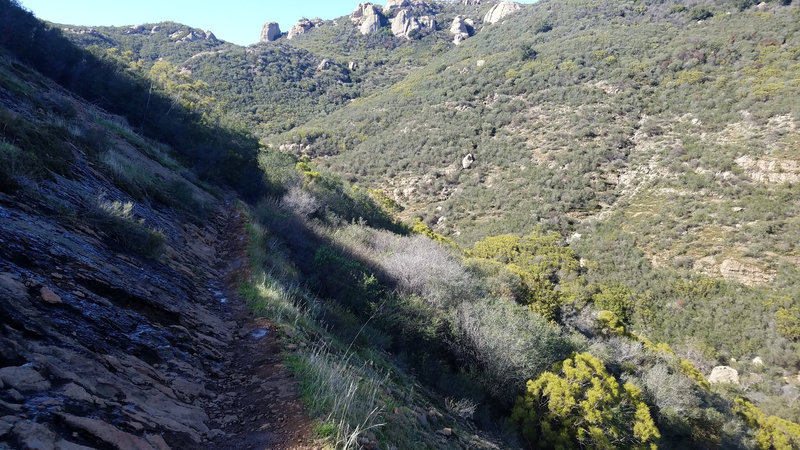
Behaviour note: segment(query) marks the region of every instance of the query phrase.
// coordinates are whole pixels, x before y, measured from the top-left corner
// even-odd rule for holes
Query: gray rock
[[[63,394],[66,398],[77,401],[91,403],[93,400],[92,396],[82,387],[74,383],[70,383],[63,387]]]
[[[6,397],[15,403],[22,403],[25,399],[25,397],[19,392],[15,389],[7,389],[5,390],[6,394]]]
[[[50,383],[37,371],[33,368],[28,366],[13,366],[0,369],[0,379],[3,383],[12,387],[21,392],[35,392],[47,390],[51,387]]]
[[[21,419],[15,416],[5,416],[0,419],[0,438],[2,438],[8,434],[13,428],[16,423]]]
[[[99,420],[84,417],[80,417],[64,413],[59,415],[65,422],[69,426],[76,429],[82,430],[111,446],[118,448],[143,449],[151,449],[154,447],[144,439],[122,431],[107,423]]]
[[[260,42],[269,42],[277,40],[281,35],[279,24],[276,22],[268,22],[263,25],[260,37]]]

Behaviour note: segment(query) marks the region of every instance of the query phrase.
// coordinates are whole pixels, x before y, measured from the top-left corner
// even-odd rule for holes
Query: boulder
[[[10,273],[0,273],[0,292],[4,292],[3,296],[7,299],[13,298],[14,299],[21,299],[27,297],[27,288],[22,282],[18,280],[16,276]],[[10,297],[5,297],[7,295]]]
[[[53,291],[45,286],[40,289],[40,294],[43,301],[50,304],[58,304],[62,303],[62,298]]]
[[[385,18],[377,8],[376,6],[371,3],[360,3],[351,15],[351,19],[358,27],[362,35],[365,35],[379,30],[386,22]]]
[[[465,20],[462,16],[456,16],[453,21],[450,28],[450,33],[454,35],[453,44],[458,45],[470,36],[469,28]]]
[[[36,392],[46,390],[50,388],[50,383],[36,370],[32,367],[28,366],[11,366],[0,369],[0,378],[6,386],[10,386],[21,392]]]
[[[727,366],[717,366],[713,368],[711,373],[708,378],[708,381],[713,384],[720,383],[726,383],[730,384],[739,385],[739,380],[737,371],[731,367]]]
[[[474,158],[472,154],[468,153],[462,160],[462,168],[465,169],[469,169],[473,163],[474,162]]]
[[[141,449],[151,449],[154,447],[145,440],[137,436],[124,432],[105,422],[98,420],[84,417],[80,417],[64,413],[58,414],[68,426],[83,431],[109,446],[118,448]]]
[[[495,24],[506,17],[511,15],[521,9],[521,5],[517,3],[508,1],[504,1],[493,6],[487,13],[484,18],[484,22],[490,24]]]
[[[402,9],[397,14],[395,18],[391,20],[391,30],[395,37],[404,37],[407,39],[411,39],[412,32],[424,29],[435,29],[436,24],[435,19],[431,16],[423,16],[418,18],[411,15],[411,11],[407,9]]]
[[[764,363],[762,358],[758,356],[754,357],[751,362],[753,366],[764,366]]]
[[[406,7],[412,5],[408,0],[387,0],[386,4],[383,9],[384,12],[388,12],[394,9]]]
[[[329,59],[325,58],[320,63],[317,67],[317,70],[320,71],[326,70],[330,68],[331,64]]]
[[[260,37],[260,42],[269,42],[277,40],[281,35],[279,24],[276,22],[268,22],[263,25]]]
[[[307,19],[302,19],[295,24],[289,31],[286,38],[290,40],[299,35],[304,34],[315,27],[314,23]]]

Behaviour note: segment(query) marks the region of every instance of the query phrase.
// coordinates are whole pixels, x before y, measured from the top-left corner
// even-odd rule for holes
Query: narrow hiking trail
[[[209,284],[208,288],[219,301],[218,310],[221,319],[236,328],[229,343],[222,372],[226,375],[214,389],[218,394],[213,405],[207,411],[216,429],[215,436],[203,447],[207,449],[321,449],[323,444],[313,439],[312,422],[304,410],[298,396],[297,382],[283,364],[281,342],[274,324],[269,319],[253,317],[244,301],[237,296],[237,287],[249,276],[248,235],[242,213],[234,208],[228,207],[226,225],[216,246],[220,257],[217,269],[225,278]]]

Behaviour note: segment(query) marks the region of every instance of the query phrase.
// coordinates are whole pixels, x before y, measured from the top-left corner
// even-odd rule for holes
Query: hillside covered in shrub
[[[172,23],[112,27],[42,24],[11,1],[2,2],[2,181],[0,204],[18,205],[54,181],[67,187],[77,167],[97,167],[121,193],[115,201],[95,203],[91,214],[66,215],[56,206],[36,203],[33,209],[50,208],[49,221],[82,221],[105,228],[107,244],[134,257],[159,261],[173,236],[137,217],[136,204],[198,223],[213,207],[234,200],[244,228],[229,238],[248,249],[235,289],[255,316],[271,320],[285,345],[282,359],[297,377],[300,396],[324,445],[351,448],[800,448],[800,275],[797,242],[800,237],[800,133],[800,7],[791,3],[544,0],[517,8],[500,20],[490,20],[495,2],[417,2],[382,12],[386,21],[406,14],[435,17],[436,27],[397,37],[388,24],[364,35],[351,17],[319,22],[305,33],[243,48],[219,40],[211,33]],[[450,23],[468,19],[467,36],[455,43]],[[179,177],[136,164],[139,152]],[[0,412],[13,412],[15,395],[2,396]],[[61,88],[82,101],[50,101]],[[88,103],[114,114],[82,112]],[[17,323],[5,329],[12,338],[24,328]],[[0,435],[0,439],[18,439],[22,430]],[[24,362],[4,356],[3,367]],[[124,429],[145,438],[151,430]]]

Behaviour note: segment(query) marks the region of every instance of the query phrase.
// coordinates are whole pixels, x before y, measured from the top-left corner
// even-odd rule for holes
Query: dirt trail
[[[207,412],[212,419],[211,427],[216,427],[216,437],[206,444],[205,449],[316,449],[322,446],[312,438],[312,422],[303,409],[298,397],[297,382],[282,363],[281,344],[276,328],[272,322],[264,318],[254,318],[243,301],[236,295],[236,288],[249,274],[247,250],[247,234],[242,214],[231,207],[228,223],[221,242],[217,242],[221,263],[217,269],[226,276],[220,283],[213,283],[208,287],[219,300],[219,312],[223,320],[234,325],[237,329],[226,353],[227,357],[222,371],[227,375],[215,388],[219,394]]]

